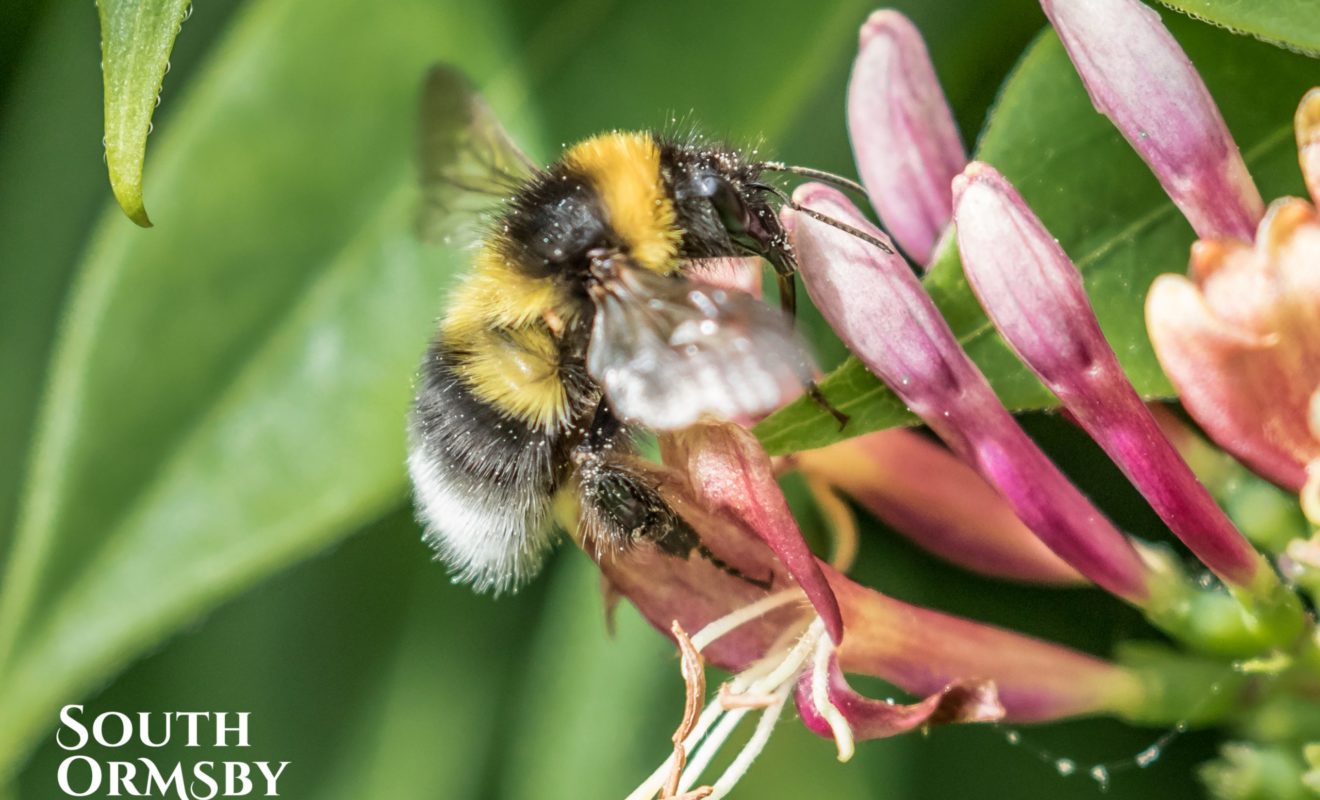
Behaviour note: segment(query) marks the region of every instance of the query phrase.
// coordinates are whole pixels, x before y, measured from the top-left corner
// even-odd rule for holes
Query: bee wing
[[[536,164],[517,147],[465,75],[450,65],[437,65],[430,70],[425,81],[420,107],[419,160],[422,202],[417,221],[418,234],[425,240],[457,247],[472,244],[480,239],[485,218],[539,170]]]
[[[763,415],[796,396],[813,377],[814,367],[806,346],[786,315],[748,294],[656,274],[639,268],[626,268],[595,293],[596,310],[588,353],[588,370],[601,384],[615,413],[626,419],[660,431],[686,427],[705,414],[732,420],[744,420]]]

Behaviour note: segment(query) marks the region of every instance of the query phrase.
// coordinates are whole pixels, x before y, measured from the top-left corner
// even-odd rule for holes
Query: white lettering
[[[226,726],[225,721],[228,716],[226,712],[216,712],[216,747],[227,747],[226,732],[233,732],[238,734],[238,747],[248,747],[248,720],[251,712],[237,712],[238,721],[237,725],[230,727]]]
[[[143,766],[146,772],[146,788],[144,794],[148,796],[153,796],[153,788],[163,797],[167,795],[172,788],[180,800],[189,800],[185,784],[182,764],[177,762],[167,778],[149,758],[140,758],[139,761]]]
[[[147,712],[139,712],[138,716],[139,732],[139,739],[145,746],[159,748],[169,743],[172,729],[172,716],[168,714],[160,714],[164,719],[164,735],[160,742],[152,742],[150,735],[150,720],[152,715]]]
[[[245,762],[225,762],[225,796],[245,796],[252,793],[254,786],[249,776],[251,771],[250,765]],[[239,781],[244,787],[240,790],[235,787]]]
[[[187,747],[199,747],[198,736],[198,718],[210,718],[210,712],[176,712],[175,717],[177,718],[181,717],[187,720],[188,726],[188,736]]]
[[[99,790],[102,780],[100,763],[89,757],[84,755],[77,755],[64,759],[59,768],[57,778],[60,789],[67,795],[78,797],[85,797]],[[76,761],[84,761],[88,766],[90,773],[87,789],[81,792],[75,791],[69,780],[70,767]]]
[[[120,791],[121,787],[129,796],[141,796],[140,792],[135,788],[133,781],[136,775],[136,765],[131,762],[112,761],[108,763],[109,769],[109,796],[116,797],[121,796]]]
[[[120,712],[112,711],[99,714],[94,721],[92,730],[93,738],[100,744],[108,748],[116,748],[124,745],[132,736],[132,724],[128,717]],[[112,742],[107,739],[105,733],[105,724],[108,719],[113,719],[119,722],[121,735],[118,741]]]
[[[291,762],[285,761],[280,762],[279,768],[273,772],[270,770],[270,762],[258,761],[256,765],[266,781],[266,789],[265,796],[272,797],[278,797],[277,783],[283,772]]]
[[[190,785],[190,793],[195,800],[212,800],[217,794],[219,790],[219,784],[210,773],[210,769],[214,767],[214,761],[201,761],[194,765],[194,775],[196,779],[202,781],[210,789],[209,793],[204,795],[199,793],[194,783]]]
[[[61,709],[60,718],[62,726],[66,726],[78,736],[78,743],[72,747],[64,743],[60,736],[65,727],[57,729],[56,738],[60,747],[66,750],[79,750],[88,743],[88,730],[73,716],[73,711],[82,712],[84,707],[80,705],[66,705]]]

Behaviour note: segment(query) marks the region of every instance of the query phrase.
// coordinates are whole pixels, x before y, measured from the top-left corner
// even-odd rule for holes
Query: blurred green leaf
[[[472,68],[490,71],[503,55],[489,11],[416,0],[382,6],[365,29],[356,4],[300,0],[249,3],[162,141],[152,190],[169,205],[159,215],[169,226],[147,235],[107,214],[82,265],[56,354],[16,537],[0,597],[0,773],[12,770],[40,730],[54,724],[53,708],[92,686],[179,624],[261,577],[349,532],[403,496],[403,424],[413,371],[429,334],[452,255],[424,250],[411,237],[413,117],[418,77],[439,52],[462,53],[466,42],[482,42]]]
[[[1165,6],[1218,26],[1274,44],[1314,56],[1320,55],[1320,12],[1313,0],[1158,0]]]
[[[1144,327],[1144,297],[1151,280],[1160,273],[1184,271],[1193,233],[1150,173],[1104,116],[1097,115],[1055,35],[1049,30],[1025,56],[1005,86],[977,147],[976,157],[997,167],[1011,180],[1080,268],[1102,327],[1138,391],[1150,398],[1172,394],[1150,347]],[[1170,26],[1206,79],[1238,141],[1248,165],[1266,197],[1298,192],[1301,186],[1292,131],[1293,109],[1315,79],[1315,62],[1181,18],[1171,18]],[[842,433],[834,419],[811,400],[802,399],[764,421],[756,430],[770,452],[781,453],[826,445],[841,438],[916,421],[900,400],[852,357],[820,383],[824,394],[852,419]],[[954,245],[939,252],[924,284],[971,357],[985,373],[1006,405],[1013,410],[1049,408],[1058,402],[1015,357],[989,323],[964,278]]]
[[[624,797],[673,751],[669,738],[683,711],[683,687],[673,646],[655,631],[626,603],[617,608],[615,635],[607,637],[601,585],[593,563],[575,551],[560,558],[538,628],[524,660],[535,668],[522,671],[514,700],[516,725],[506,736],[507,751],[501,777],[500,795],[508,800],[532,800],[545,797]]]
[[[0,374],[6,377],[0,396],[0,487],[0,568],[4,564],[30,438],[59,316],[59,312],[87,229],[104,202],[105,186],[98,141],[100,124],[96,50],[86,45],[95,39],[95,19],[83,5],[55,4],[37,21],[9,93],[0,99],[0,226],[5,248],[4,266],[0,268]]]
[[[102,68],[104,84],[104,116],[106,160],[112,189],[121,209],[137,224],[147,228],[151,225],[143,203],[142,178],[147,137],[151,131],[151,121],[169,64],[169,57],[191,4],[191,0],[97,0],[101,29]]]

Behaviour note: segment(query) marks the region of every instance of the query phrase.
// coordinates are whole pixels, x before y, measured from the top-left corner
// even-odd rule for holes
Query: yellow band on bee
[[[674,205],[666,193],[660,167],[660,150],[654,139],[647,134],[615,132],[597,136],[579,143],[565,153],[564,162],[569,169],[586,177],[595,189],[610,226],[628,245],[631,256],[642,266],[658,273],[669,273],[674,269],[682,233],[678,228]]]

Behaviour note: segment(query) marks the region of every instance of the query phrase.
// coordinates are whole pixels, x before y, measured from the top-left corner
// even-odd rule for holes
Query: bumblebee
[[[461,73],[443,65],[430,71],[423,90],[420,147],[424,237],[454,244],[466,236],[474,245],[470,270],[453,291],[421,368],[410,423],[409,471],[427,539],[458,580],[481,590],[508,591],[533,576],[554,541],[556,497],[572,494],[585,536],[599,546],[625,547],[644,540],[684,558],[696,553],[737,574],[702,546],[694,531],[618,455],[630,450],[632,425],[662,431],[682,428],[706,414],[728,419],[761,416],[812,383],[815,368],[791,321],[795,264],[777,212],[789,199],[761,178],[770,169],[841,180],[824,174],[751,159],[731,148],[648,132],[607,132],[567,148],[557,162],[541,168],[517,148]],[[697,272],[708,259],[759,256],[775,267],[783,309],[774,309],[748,294],[697,281]]]

